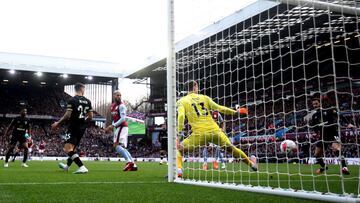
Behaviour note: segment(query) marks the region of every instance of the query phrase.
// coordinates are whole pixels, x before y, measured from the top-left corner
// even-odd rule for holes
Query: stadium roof
[[[300,16],[305,19],[314,15],[319,16],[327,11],[319,9],[313,9],[311,5],[299,7],[293,6],[289,6],[290,11],[286,14],[278,13],[270,10],[282,3],[274,0],[258,0],[252,4],[217,22],[203,29],[198,33],[191,35],[177,43],[175,48],[176,52],[183,50],[206,39],[234,26],[264,12],[272,12],[271,17],[277,14],[277,18],[267,19],[262,19],[257,22],[252,22],[252,25],[248,26],[244,29],[231,34],[231,37],[225,40],[220,38],[214,40],[212,45],[218,47],[233,46],[241,44],[246,44],[253,40],[255,35],[258,35],[257,40],[264,38],[269,38],[273,33],[280,32],[287,29],[291,26],[295,27],[301,23],[296,20]],[[293,37],[289,38],[284,35],[284,38],[279,40],[273,47],[277,49],[290,43],[310,39],[319,34],[329,34],[329,26],[324,24],[323,27],[312,28],[300,30],[296,30],[292,33]],[[125,77],[132,79],[150,77],[157,72],[166,70],[166,57],[153,63],[148,64],[142,69],[131,74]],[[199,57],[213,57],[212,54],[217,54],[218,51],[224,51],[220,48],[215,52],[212,47],[208,47],[209,42],[205,42],[198,46],[198,51],[192,59],[184,59],[178,58],[178,65],[183,66],[182,61],[186,61],[186,63],[197,60],[196,56]],[[360,4],[352,0],[345,0],[341,1],[335,0],[317,0],[321,3],[341,4],[351,9],[354,8],[354,12],[359,12]],[[260,55],[260,50],[269,48],[267,47],[256,47],[256,43],[253,43],[255,52],[240,56],[239,57],[245,60],[249,57]],[[332,24],[352,23],[353,18],[332,19]],[[338,30],[330,30],[335,34]],[[326,42],[318,41],[319,44]],[[299,1],[292,1],[296,4]],[[290,2],[293,0],[283,0]],[[334,36],[340,38],[344,36]]]
[[[44,72],[41,72],[41,77],[37,71],[30,71],[16,70],[13,72],[8,69],[0,69],[0,85],[20,85],[18,84],[26,85],[37,85],[58,86],[71,85],[76,83],[81,82],[85,84],[111,84],[108,82],[114,79],[118,79],[116,78],[105,77],[91,76],[92,77],[81,75],[77,75],[67,74],[64,78],[64,74]]]
[[[122,74],[115,71],[118,66],[117,64],[105,62],[84,60],[52,57],[9,53],[0,52],[0,84],[15,85],[21,84],[32,85],[51,85],[55,86],[60,85],[60,86],[74,84],[77,82],[81,82],[87,84],[108,84],[112,80],[122,76]]]
[[[12,70],[31,71],[38,71],[50,73],[63,74],[75,75],[88,76],[96,76],[101,77],[116,78],[123,77],[123,73],[119,71],[121,71],[118,64],[106,62],[76,59],[55,57],[44,56],[23,54],[12,53],[8,53],[0,52],[0,69]]]

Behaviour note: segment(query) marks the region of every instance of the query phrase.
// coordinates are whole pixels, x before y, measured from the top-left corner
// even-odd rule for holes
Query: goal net
[[[360,201],[359,176],[360,168],[359,145],[360,81],[360,2],[353,0],[286,0],[276,1],[260,0],[207,27],[198,33],[170,46],[169,56],[167,69],[172,68],[177,83],[171,83],[171,75],[168,75],[168,88],[176,88],[176,94],[168,96],[168,108],[174,110],[176,102],[187,95],[190,89],[188,81],[195,80],[199,85],[199,94],[206,95],[218,104],[234,109],[238,107],[246,108],[249,113],[240,115],[222,111],[193,101],[194,111],[185,113],[184,127],[178,130],[179,122],[176,111],[168,117],[173,126],[169,126],[170,142],[172,146],[171,154],[172,159],[169,173],[175,182],[182,183],[241,190],[330,201]],[[258,170],[254,171],[234,147],[241,150],[249,157],[256,158]],[[296,147],[283,151],[280,144],[284,140],[295,141]],[[319,106],[321,110],[319,122],[315,121],[316,110],[313,105],[313,98],[318,98]],[[208,131],[213,123],[198,117],[213,116],[214,122],[221,127]],[[176,33],[176,23],[169,18],[169,35]],[[179,171],[176,161],[177,154],[182,156],[181,176],[176,176]],[[316,172],[320,167],[318,162],[321,157],[327,170]],[[350,176],[345,174],[341,159],[345,159]],[[314,155],[317,148],[323,149],[323,155]],[[324,132],[338,138],[337,142],[327,137]],[[327,118],[329,113],[333,112],[333,124]],[[180,141],[177,149],[181,152],[176,152],[175,137]],[[341,145],[341,150],[334,150],[335,146]],[[220,115],[224,121],[219,120]],[[170,42],[175,41],[170,37]]]

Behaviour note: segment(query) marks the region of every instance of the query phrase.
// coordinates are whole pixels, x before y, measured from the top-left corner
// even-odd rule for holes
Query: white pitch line
[[[138,181],[130,182],[132,181],[121,181],[117,182],[33,182],[15,183],[0,183],[0,186],[20,185],[69,185],[86,184],[156,184],[167,183],[164,181],[150,181],[146,182]]]
[[[290,181],[286,180],[280,180],[274,179],[271,179],[267,180],[251,180],[251,182],[253,185],[257,182],[288,182]],[[329,181],[323,180],[315,180],[314,182],[339,182],[339,180],[327,180]],[[303,181],[297,180],[291,180],[290,183],[293,182],[312,182],[314,181],[312,180],[301,180]],[[358,182],[358,180],[356,179],[351,179],[347,180],[344,181],[348,182]],[[242,184],[239,182],[228,182],[228,184],[232,184],[233,183],[238,184]],[[242,183],[244,184],[248,184],[248,182],[243,181]],[[223,182],[213,182],[216,183],[225,183]],[[193,181],[190,179],[184,179],[186,180]],[[204,181],[206,180],[202,180],[200,181]],[[195,180],[194,182],[196,182]]]
[[[22,185],[68,185],[87,184],[159,184],[168,183],[165,181],[126,181],[110,182],[100,181],[102,182],[98,182],[94,181],[96,182],[34,182],[14,183],[0,183],[0,186]],[[268,180],[256,180],[252,181],[252,183],[259,182],[288,182],[288,180],[277,180],[272,179]],[[356,182],[359,180],[354,179],[352,180],[345,180],[348,182]],[[337,180],[328,180],[327,182],[340,182]],[[312,180],[302,180],[302,182],[313,182]],[[317,180],[314,182],[326,182],[325,180]],[[300,180],[292,180],[289,182],[300,182]],[[234,183],[238,183],[240,182],[236,182]],[[233,183],[228,183],[231,184]]]

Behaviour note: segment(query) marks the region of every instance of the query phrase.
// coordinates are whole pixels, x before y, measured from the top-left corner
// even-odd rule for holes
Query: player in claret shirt
[[[38,147],[39,150],[40,160],[43,161],[43,159],[45,151],[46,142],[43,140],[41,140]]]
[[[137,167],[133,160],[131,155],[126,148],[128,143],[128,125],[126,121],[126,112],[127,110],[125,104],[121,99],[121,93],[118,89],[114,93],[114,101],[111,106],[107,121],[108,125],[112,120],[112,123],[105,128],[106,133],[113,132],[113,140],[114,144],[113,145],[117,153],[123,156],[127,162],[123,170],[124,171],[136,171]]]

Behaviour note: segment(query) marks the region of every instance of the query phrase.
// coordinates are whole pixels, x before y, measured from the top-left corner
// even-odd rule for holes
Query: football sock
[[[180,152],[180,151],[177,150],[177,163],[178,169],[182,169],[182,156]]]
[[[119,145],[115,147],[115,149],[117,153],[122,155],[124,159],[128,162],[132,162],[131,156],[127,151],[126,149]]]
[[[341,166],[343,167],[347,167],[346,163],[345,158],[344,156],[340,156],[340,151],[335,151],[335,155],[337,158],[338,156],[341,162]]]
[[[26,163],[28,156],[28,150],[26,147],[24,150],[23,159],[23,163]]]
[[[73,162],[73,161],[70,156],[69,156],[67,160],[67,166],[70,167]]]
[[[11,151],[14,149],[9,149],[6,154],[5,159],[6,164],[7,163],[10,157],[11,153]]]
[[[68,154],[69,158],[70,156],[71,158],[75,163],[76,165],[77,163],[78,167],[84,166],[83,165],[83,164],[79,157],[80,156],[73,151],[70,151]]]
[[[13,155],[13,159],[14,161],[19,154],[19,152],[15,152],[15,154]]]
[[[325,166],[325,164],[323,158],[317,158],[316,160],[317,162],[321,167],[322,168],[326,167]]]
[[[203,149],[203,153],[204,163],[207,163],[208,152],[206,147]]]
[[[216,160],[218,160],[222,163],[224,163],[223,156],[223,154],[221,152],[220,147],[216,147],[215,156],[216,154]]]
[[[249,158],[242,150],[237,148],[234,146],[232,146],[232,152],[235,158],[242,158],[242,161],[248,165],[251,166],[252,163]]]
[[[128,150],[125,148],[124,149],[125,153],[126,153],[128,158],[130,162],[134,162],[132,157]]]

